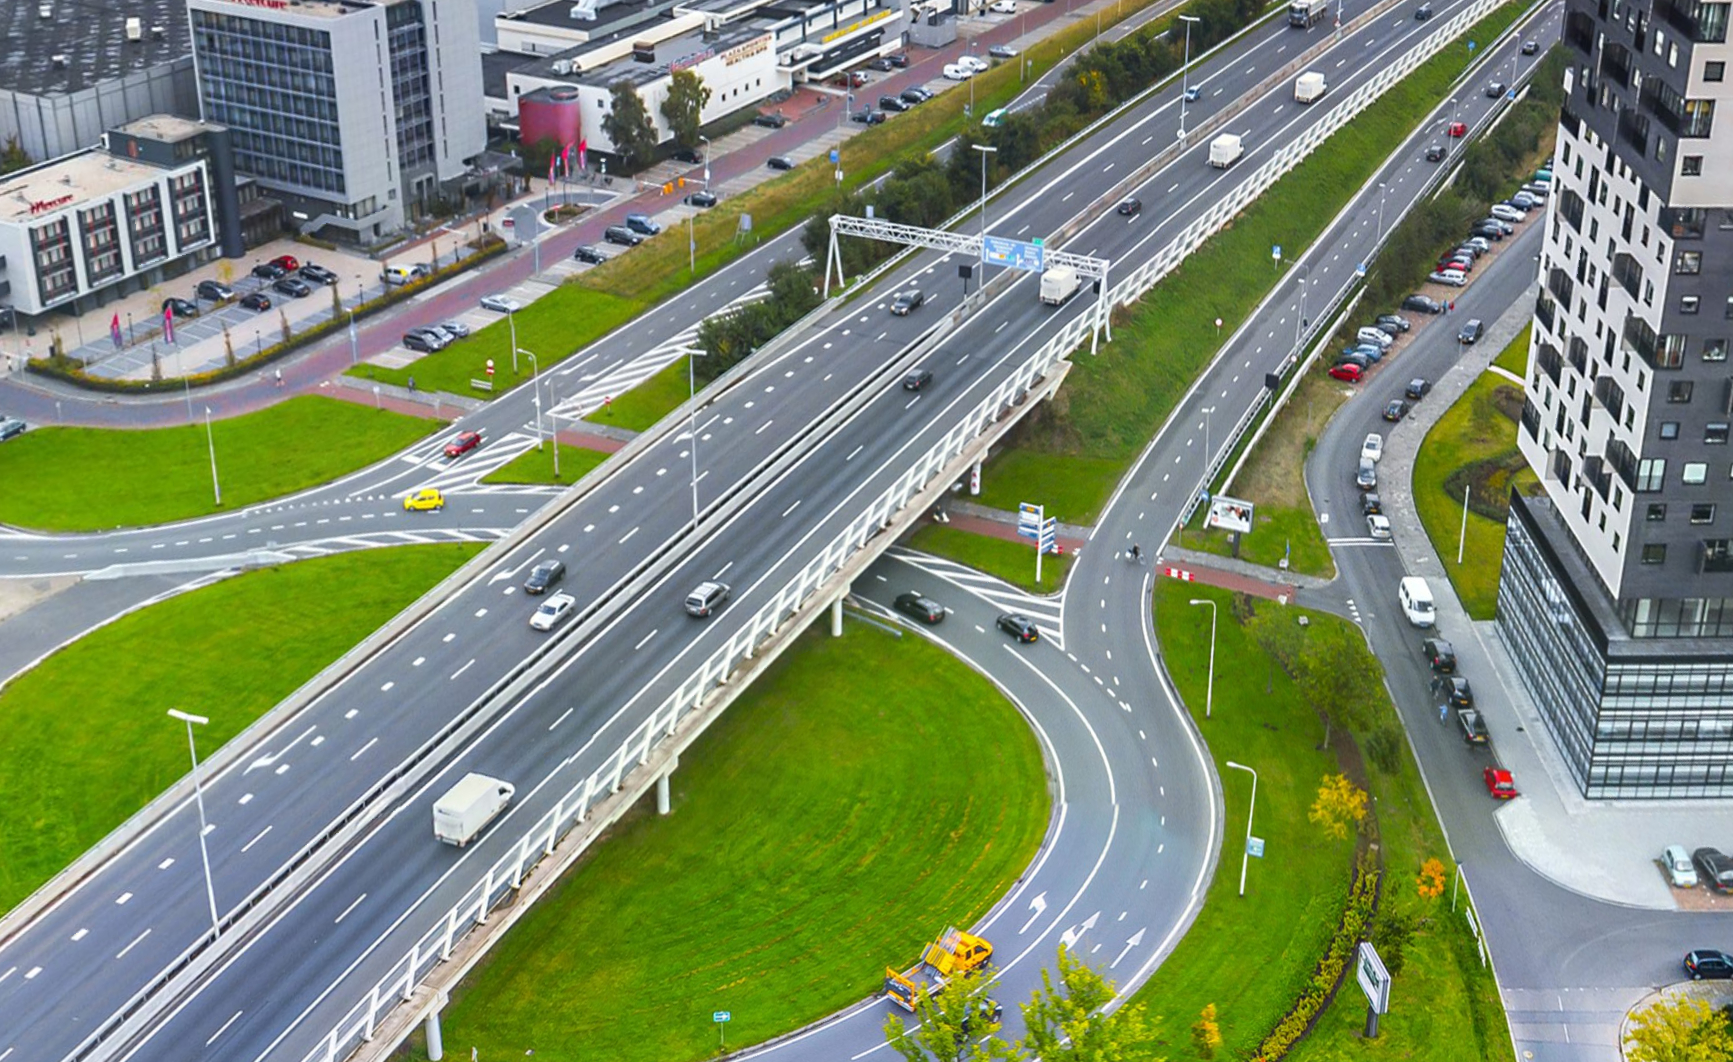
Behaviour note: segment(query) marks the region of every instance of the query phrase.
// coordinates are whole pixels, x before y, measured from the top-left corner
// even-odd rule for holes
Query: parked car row
[[[1664,848],[1659,861],[1669,884],[1676,888],[1693,888],[1702,883],[1710,892],[1733,895],[1733,857],[1714,847],[1699,847],[1688,854],[1683,845],[1674,844]]]
[[[423,353],[433,353],[444,349],[456,340],[467,337],[470,333],[469,327],[460,321],[452,320],[433,325],[412,328],[403,335],[402,344],[411,350]]]

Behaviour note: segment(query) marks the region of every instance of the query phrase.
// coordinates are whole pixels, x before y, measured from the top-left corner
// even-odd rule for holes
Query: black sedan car
[[[1459,676],[1439,676],[1432,679],[1431,686],[1433,694],[1452,707],[1460,709],[1473,707],[1474,701],[1471,686],[1467,679]]]
[[[272,288],[280,293],[297,298],[305,297],[312,294],[312,289],[307,283],[294,276],[284,276],[273,283]]]
[[[1426,379],[1417,377],[1409,381],[1404,393],[1407,399],[1417,401],[1430,391],[1430,384]]]
[[[894,301],[890,309],[892,314],[898,316],[906,316],[914,309],[924,304],[925,296],[922,291],[916,289],[899,294]]]
[[[1692,980],[1733,978],[1733,957],[1715,949],[1699,949],[1687,953],[1682,962],[1685,970]]]
[[[605,262],[608,258],[599,250],[589,245],[582,245],[575,249],[573,256],[574,260],[583,263],[595,265]]]
[[[223,302],[234,297],[233,290],[219,281],[207,279],[199,282],[196,287],[195,292],[196,298],[214,302]]]
[[[1134,216],[1140,213],[1142,205],[1140,200],[1134,197],[1130,197],[1122,201],[1118,206],[1116,212],[1122,216]]]
[[[1711,847],[1701,847],[1692,852],[1692,861],[1698,871],[1700,879],[1711,891],[1723,893],[1733,893],[1733,859],[1718,849]]]
[[[1362,495],[1362,506],[1363,516],[1378,515],[1383,513],[1380,495],[1374,491]]]
[[[274,281],[281,278],[287,274],[287,270],[281,265],[273,261],[264,262],[254,266],[251,271],[253,276],[261,279]]]
[[[327,286],[336,284],[338,280],[337,274],[330,270],[312,263],[304,263],[298,271],[300,277],[306,281]]]
[[[1401,399],[1393,399],[1386,403],[1382,416],[1384,420],[1393,423],[1401,421],[1408,410],[1407,403]]]
[[[907,112],[914,104],[897,95],[886,95],[879,98],[878,105],[881,110],[899,112]]]
[[[162,307],[163,311],[172,311],[174,318],[187,318],[197,316],[199,311],[196,304],[188,300],[175,297],[163,299]]]
[[[933,379],[933,373],[926,369],[917,369],[910,372],[904,377],[902,384],[903,390],[918,392],[931,383]]]
[[[257,311],[262,311],[270,309],[272,305],[270,298],[262,292],[253,292],[241,298],[240,305],[245,308]]]
[[[550,558],[540,562],[532,569],[523,586],[524,593],[533,595],[544,594],[553,584],[562,580],[566,566],[559,560]]]
[[[719,197],[711,191],[701,190],[686,196],[684,201],[690,205],[705,208],[714,207],[719,201]]]
[[[946,614],[944,608],[935,601],[916,592],[911,591],[899,595],[894,601],[894,607],[899,611],[925,624],[932,625],[942,621]]]
[[[1446,155],[1446,149],[1441,145],[1434,144],[1428,147],[1425,153],[1425,159],[1429,162],[1439,162],[1445,159]]]
[[[774,170],[786,171],[794,168],[795,164],[793,160],[786,156],[772,156],[767,161],[767,166]]]
[[[757,126],[778,129],[784,127],[787,123],[787,118],[779,113],[766,114],[762,113],[753,118],[752,124]]]
[[[1456,670],[1456,657],[1453,646],[1447,639],[1426,639],[1422,645],[1422,651],[1432,671],[1440,675],[1453,675]]]
[[[1038,640],[1038,631],[1034,622],[1030,617],[1020,614],[1008,613],[999,615],[996,620],[996,626],[1001,630],[1014,636],[1019,643],[1031,643]]]

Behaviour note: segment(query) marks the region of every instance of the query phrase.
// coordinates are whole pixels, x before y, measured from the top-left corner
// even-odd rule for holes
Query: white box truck
[[[1244,154],[1240,135],[1229,133],[1223,133],[1211,141],[1209,151],[1209,163],[1212,167],[1225,169],[1230,166]]]
[[[468,773],[436,802],[433,809],[434,835],[442,842],[462,847],[472,840],[508,806],[516,790],[510,783],[476,773]]]
[[[1320,21],[1328,14],[1330,0],[1292,0],[1289,6],[1289,26],[1295,28],[1308,28]]]
[[[1040,284],[1040,298],[1043,304],[1055,306],[1061,305],[1074,295],[1080,289],[1080,279],[1073,268],[1061,266],[1054,266],[1046,269],[1042,274]]]
[[[1294,96],[1297,103],[1304,104],[1310,104],[1325,94],[1327,87],[1325,77],[1321,72],[1313,71],[1307,71],[1299,76],[1295,83]]]

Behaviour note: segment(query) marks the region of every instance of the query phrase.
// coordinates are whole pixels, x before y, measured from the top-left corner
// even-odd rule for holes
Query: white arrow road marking
[[[1110,969],[1116,968],[1119,963],[1133,947],[1141,944],[1144,936],[1144,929],[1140,928],[1131,938],[1129,938],[1126,945],[1110,965]]]
[[[1099,911],[1090,916],[1079,926],[1075,926],[1065,931],[1061,938],[1062,945],[1068,949],[1072,948],[1076,941],[1085,933],[1095,927],[1099,917]]]
[[[1032,913],[1028,921],[1019,929],[1019,934],[1026,932],[1035,921],[1039,918],[1046,908],[1047,903],[1044,891],[1031,900],[1030,905]]]

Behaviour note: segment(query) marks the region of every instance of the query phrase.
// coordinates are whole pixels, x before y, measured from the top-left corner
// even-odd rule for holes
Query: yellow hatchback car
[[[405,511],[418,511],[441,510],[445,504],[442,492],[433,488],[423,488],[405,497],[403,504]]]

